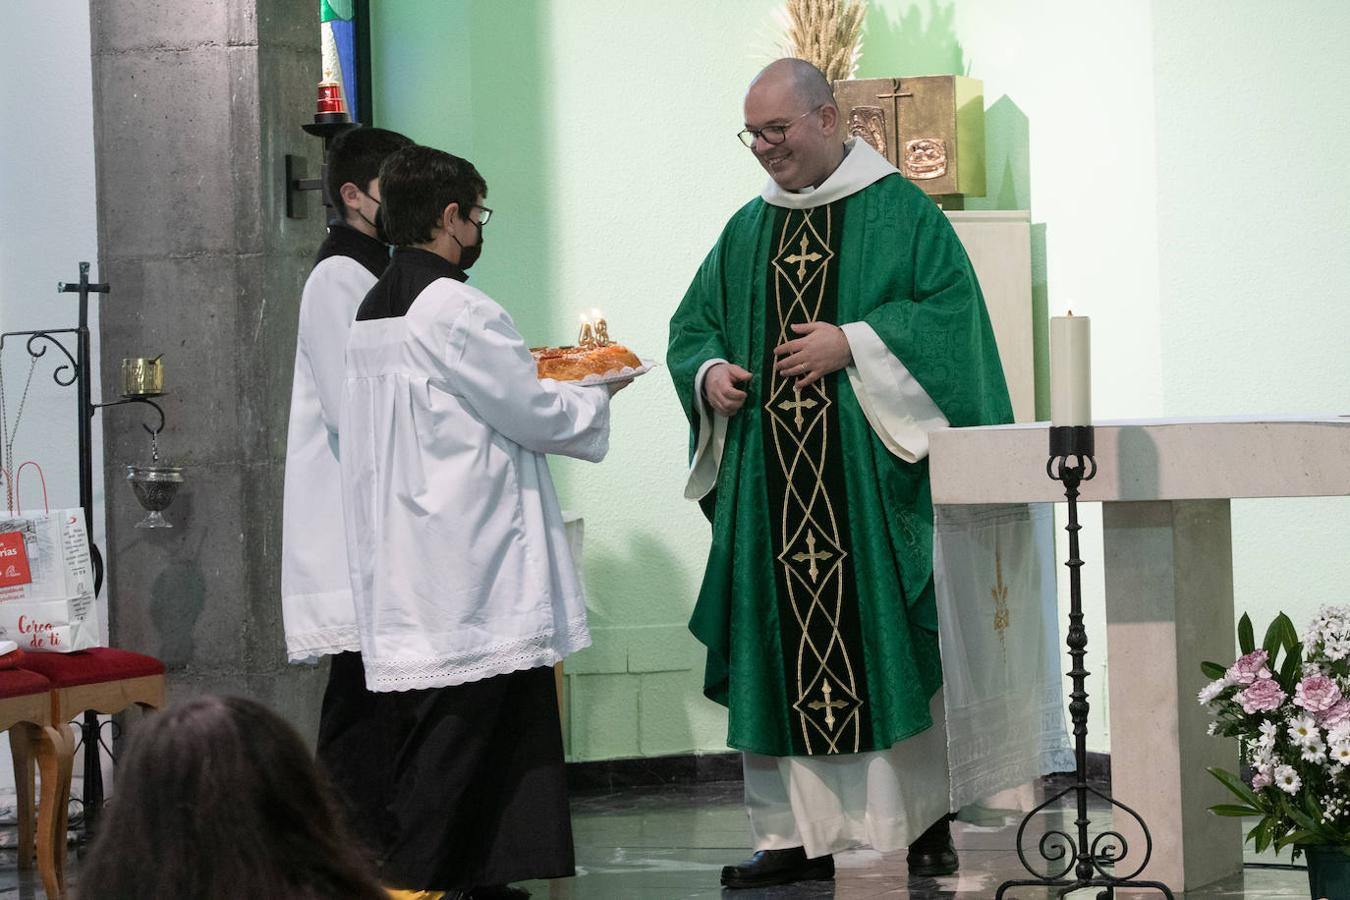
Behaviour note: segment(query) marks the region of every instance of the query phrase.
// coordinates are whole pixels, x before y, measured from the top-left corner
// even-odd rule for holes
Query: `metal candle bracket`
[[[328,82],[320,82],[319,107],[311,122],[301,126],[306,133],[322,138],[323,144],[319,178],[309,178],[305,176],[306,161],[304,157],[291,154],[284,154],[284,178],[286,202],[286,214],[288,218],[302,219],[306,217],[306,207],[304,201],[304,191],[319,190],[322,204],[327,208],[336,203],[336,198],[329,198],[325,189],[327,154],[332,140],[345,131],[359,127],[361,123],[352,121],[348,113],[343,109],[340,100],[335,104],[326,103]]]
[[[89,280],[90,262],[79,262],[79,282],[73,283],[58,282],[58,293],[78,293],[78,324],[76,328],[7,332],[0,335],[0,355],[7,337],[27,337],[26,351],[35,360],[45,356],[49,343],[63,354],[67,361],[57,366],[52,379],[62,387],[76,385],[79,455],[79,499],[84,513],[90,556],[94,572],[94,595],[98,595],[103,583],[104,566],[101,554],[93,539],[92,422],[97,410],[132,404],[150,406],[158,416],[157,426],[142,425],[154,437],[165,428],[165,416],[162,408],[152,400],[144,397],[128,397],[104,403],[93,403],[88,375],[90,366],[89,297],[91,293],[106,294],[111,290],[107,283],[92,284]],[[99,748],[102,744],[100,726],[96,712],[87,711],[82,719],[80,744],[85,748],[83,772],[83,799],[86,834],[91,834],[103,801],[103,790]],[[71,352],[58,335],[73,335],[75,339],[75,354]]]
[[[1078,508],[1079,485],[1097,474],[1093,426],[1051,426],[1049,444],[1048,477],[1063,484],[1068,505],[1069,560],[1071,606],[1067,642],[1073,666],[1069,673],[1073,686],[1069,707],[1075,741],[1075,782],[1047,799],[1024,816],[1017,833],[1016,848],[1020,862],[1035,879],[1006,881],[997,889],[996,900],[1002,900],[1011,887],[1056,887],[1059,898],[1082,888],[1101,887],[1097,900],[1112,900],[1116,888],[1154,888],[1171,900],[1173,892],[1161,882],[1136,879],[1149,864],[1154,843],[1146,823],[1138,813],[1087,784],[1086,770],[1089,703],[1085,683],[1088,672],[1083,668],[1087,642],[1082,610]],[[1122,833],[1114,827],[1090,837],[1087,805],[1090,794],[1131,816],[1142,831],[1145,843],[1142,862],[1126,875],[1111,874],[1129,855],[1129,845]],[[1024,834],[1035,816],[1070,794],[1076,795],[1076,837],[1057,829],[1045,831],[1037,844],[1037,852],[1048,867],[1044,875],[1034,868],[1023,847]]]

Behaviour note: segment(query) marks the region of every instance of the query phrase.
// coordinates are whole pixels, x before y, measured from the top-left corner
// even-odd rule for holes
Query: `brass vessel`
[[[122,396],[127,397],[152,397],[164,394],[164,372],[162,354],[153,358],[123,358],[122,363]]]

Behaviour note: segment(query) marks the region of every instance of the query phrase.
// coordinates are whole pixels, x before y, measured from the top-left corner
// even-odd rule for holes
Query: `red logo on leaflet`
[[[0,587],[8,587],[28,584],[33,581],[22,533],[15,531],[0,534]]]

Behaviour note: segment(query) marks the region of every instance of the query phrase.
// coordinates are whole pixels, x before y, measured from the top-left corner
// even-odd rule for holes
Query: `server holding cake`
[[[381,170],[384,226],[396,248],[391,265],[362,303],[351,331],[342,412],[342,486],[354,596],[368,687],[383,698],[400,747],[394,768],[390,815],[395,829],[383,875],[388,886],[406,891],[473,891],[472,896],[511,896],[509,881],[572,875],[574,864],[558,714],[551,666],[590,643],[582,595],[545,457],[552,452],[598,463],[608,451],[611,396],[623,383],[589,387],[538,376],[537,365],[503,306],[465,282],[483,247],[487,186],[471,163],[429,147],[411,147],[392,155]]]

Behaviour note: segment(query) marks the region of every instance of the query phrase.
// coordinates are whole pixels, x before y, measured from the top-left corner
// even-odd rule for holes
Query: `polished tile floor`
[[[865,898],[948,898],[989,900],[1003,881],[1025,875],[1011,846],[1016,835],[1017,817],[989,816],[977,824],[955,823],[954,836],[961,855],[961,872],[948,878],[909,879],[903,852],[884,854],[862,850],[837,855],[835,881],[798,884],[791,887],[723,892],[719,886],[720,867],[748,856],[746,823],[738,782],[711,785],[632,789],[575,798],[573,809],[579,874],[571,879],[526,884],[536,898],[555,900],[665,900],[722,897],[732,900],[831,898],[858,900]],[[1254,900],[1309,897],[1306,872],[1249,868],[1228,882],[1185,894],[1186,898],[1248,898]],[[1056,895],[1043,888],[1022,888],[1005,895],[1018,900],[1038,900]],[[1057,827],[1071,826],[1072,815],[1048,813],[1042,815]],[[1289,863],[1287,850],[1282,858],[1249,856],[1250,862]],[[1072,895],[1076,898],[1095,898],[1095,891],[1085,890]]]
[[[746,827],[738,783],[624,789],[575,797],[573,806],[579,875],[571,879],[526,884],[537,900],[673,900],[720,897],[736,900],[915,898],[954,898],[960,900],[990,900],[1001,881],[1023,875],[1012,845],[1017,823],[1015,817],[989,816],[976,824],[956,823],[954,832],[962,863],[960,873],[947,878],[910,880],[902,852],[886,854],[858,850],[838,855],[836,880],[769,889],[722,892],[718,882],[721,867],[748,855]],[[1186,898],[1247,898],[1253,900],[1309,897],[1305,872],[1250,868],[1230,881],[1186,894]],[[43,898],[37,874],[15,870],[12,831],[0,834],[0,900]],[[1019,889],[1007,895],[1018,900],[1038,900],[1055,895],[1044,889]],[[1047,812],[1047,823],[1062,828],[1071,817]],[[1289,862],[1287,851],[1282,858],[1249,856],[1249,862]],[[71,880],[78,886],[78,853],[72,853]],[[1072,895],[1076,898],[1094,898],[1095,892],[1088,890]],[[1094,818],[1102,818],[1104,810],[1093,810]]]

